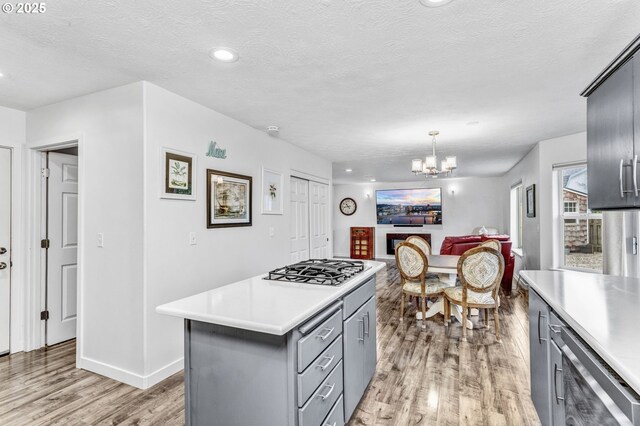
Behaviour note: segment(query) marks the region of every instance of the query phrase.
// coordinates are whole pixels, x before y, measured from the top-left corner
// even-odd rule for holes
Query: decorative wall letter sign
[[[226,149],[223,149],[219,147],[215,141],[211,141],[209,144],[208,150],[206,154],[206,156],[223,159],[227,158],[226,153]]]

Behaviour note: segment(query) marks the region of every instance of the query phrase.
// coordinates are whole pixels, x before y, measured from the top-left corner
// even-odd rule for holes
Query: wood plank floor
[[[427,329],[418,328],[413,311],[408,312],[403,323],[399,322],[399,281],[397,269],[390,262],[387,270],[378,273],[378,362],[376,374],[349,425],[539,425],[529,392],[527,302],[523,296],[503,300],[501,310],[503,343],[495,343],[492,318],[489,329],[478,329],[471,332],[467,343],[459,343],[460,324],[455,322],[445,331],[442,316],[426,320]],[[86,371],[75,369],[75,342],[71,341],[47,349],[0,357],[0,425],[117,425],[182,425],[184,421],[182,373],[178,373],[150,389],[143,391]],[[476,317],[473,323],[482,325],[482,320]]]

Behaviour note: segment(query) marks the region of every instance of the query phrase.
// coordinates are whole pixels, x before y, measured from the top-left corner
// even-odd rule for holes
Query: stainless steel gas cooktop
[[[265,279],[272,280],[323,285],[329,285],[333,286],[338,285],[359,273],[365,270],[363,261],[323,259],[311,259],[305,261],[275,269],[269,272]]]

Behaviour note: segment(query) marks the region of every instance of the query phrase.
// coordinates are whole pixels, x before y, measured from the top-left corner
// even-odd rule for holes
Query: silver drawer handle
[[[321,395],[317,395],[323,400],[326,400],[332,393],[334,389],[336,384],[335,383],[331,385],[325,385],[325,387],[329,387],[330,388],[328,392],[324,395],[320,394]]]
[[[330,425],[329,423],[324,423],[323,426],[335,426],[337,425],[337,421],[335,422],[334,423]]]
[[[625,194],[623,183],[623,170],[624,160],[622,159],[620,160],[619,171],[619,177],[620,191],[620,195],[623,200],[624,198],[624,192]]]
[[[325,356],[324,359],[328,359],[328,361],[323,365],[318,364],[318,367],[323,371],[327,369],[332,363],[335,357],[335,355],[330,357],[329,356]]]
[[[633,179],[634,191],[635,197],[638,197],[639,193],[637,178],[637,169],[638,155],[635,155],[633,159],[633,163],[632,168]]]
[[[317,337],[324,341],[325,340],[332,334],[335,329],[335,327],[331,327],[333,328],[324,328],[325,334],[318,334]]]

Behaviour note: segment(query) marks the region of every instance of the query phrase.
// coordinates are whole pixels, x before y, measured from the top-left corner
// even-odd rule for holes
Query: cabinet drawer
[[[338,311],[321,324],[298,341],[298,372],[304,371],[309,364],[333,342],[338,336],[342,334],[342,310]]]
[[[375,278],[371,278],[371,279],[346,296],[344,299],[344,304],[343,309],[344,315],[344,319],[348,318],[354,313],[369,299],[375,294]]]
[[[298,410],[299,422],[299,426],[317,426],[325,418],[341,395],[343,390],[343,373],[342,362],[339,362],[330,374],[314,393],[304,406]]]
[[[343,401],[343,397],[341,396],[325,419],[321,426],[344,426],[344,414]]]
[[[325,378],[332,371],[336,364],[342,360],[343,346],[342,336],[338,336],[334,341],[303,373],[298,375],[298,405],[302,406]]]

